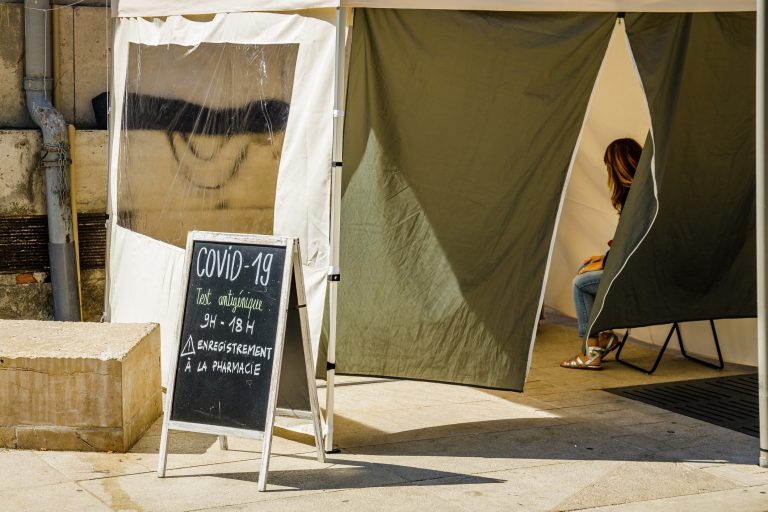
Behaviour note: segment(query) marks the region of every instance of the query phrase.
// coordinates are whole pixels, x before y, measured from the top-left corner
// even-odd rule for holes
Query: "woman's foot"
[[[571,359],[560,361],[560,367],[571,369],[596,370],[602,370],[601,355],[598,351],[588,351],[588,354],[581,353]]]
[[[604,331],[600,332],[597,338],[597,346],[601,349],[603,354],[606,354],[617,348],[619,344],[619,339],[617,335],[611,331]]]
[[[560,366],[564,368],[575,369],[600,370],[602,367],[602,356],[604,352],[604,348],[601,346],[600,337],[599,335],[598,338],[589,338],[587,341],[587,348],[586,353],[580,353],[572,358],[570,359],[561,361]]]

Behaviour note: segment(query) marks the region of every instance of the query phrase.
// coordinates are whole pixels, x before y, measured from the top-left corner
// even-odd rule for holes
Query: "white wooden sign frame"
[[[325,453],[323,448],[322,427],[308,325],[303,275],[298,238],[248,234],[193,231],[188,234],[185,257],[184,270],[186,277],[181,297],[179,316],[175,336],[175,343],[171,360],[161,437],[157,474],[162,479],[165,475],[167,463],[168,433],[170,429],[219,435],[220,448],[227,449],[226,436],[263,440],[261,463],[258,480],[258,491],[266,490],[271,445],[275,416],[282,414],[296,418],[295,411],[283,411],[277,408],[278,389],[281,371],[292,279],[295,284],[297,296],[305,365],[311,411],[318,461],[325,462]],[[171,420],[176,377],[189,281],[194,242],[205,242],[282,247],[286,248],[283,272],[280,306],[274,350],[274,356],[264,432],[260,431]]]

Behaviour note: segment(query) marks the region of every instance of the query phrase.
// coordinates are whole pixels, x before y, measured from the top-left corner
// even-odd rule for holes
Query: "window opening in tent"
[[[288,121],[299,44],[250,45],[226,43],[202,43],[193,47],[177,45],[154,46],[139,44],[130,44],[118,170],[118,225],[182,248],[189,230],[272,233],[277,176],[285,133]]]

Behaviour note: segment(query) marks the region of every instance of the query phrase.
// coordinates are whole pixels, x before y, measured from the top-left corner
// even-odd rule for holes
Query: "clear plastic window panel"
[[[184,247],[188,230],[201,230],[268,234],[272,232],[277,177],[285,132],[288,123],[298,44],[254,45],[223,43],[203,43],[196,46],[165,45],[155,46],[132,44],[129,49],[129,59],[121,133],[118,178],[118,223],[123,227],[180,247]]]

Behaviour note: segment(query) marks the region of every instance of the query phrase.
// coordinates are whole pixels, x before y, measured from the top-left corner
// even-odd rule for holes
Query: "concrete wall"
[[[58,4],[51,15],[53,28],[52,41],[55,91],[53,101],[68,123],[75,125],[79,130],[75,141],[70,141],[75,151],[74,163],[77,174],[77,201],[79,214],[106,213],[107,163],[107,131],[82,131],[97,126],[91,103],[93,97],[108,89],[111,30],[108,1],[88,0],[73,7]],[[27,112],[23,88],[24,68],[24,11],[22,2],[0,1],[0,119],[0,221],[32,219],[39,222],[46,213],[43,174],[38,168],[41,146],[40,132],[31,120]],[[28,271],[0,272],[0,319],[48,319],[52,317],[52,299],[50,276],[40,268],[32,268]],[[105,273],[103,268],[89,268],[82,271],[84,320],[98,321],[102,315]]]
[[[0,217],[31,215],[42,215],[46,214],[44,182],[42,171],[38,169],[39,155],[42,148],[42,139],[39,130],[0,130]],[[69,141],[73,147],[77,186],[76,190],[78,210],[82,212],[106,212],[107,164],[107,148],[108,136],[107,131],[97,130],[77,130],[75,142]]]
[[[59,56],[59,63],[55,75],[57,106],[69,123],[75,124],[79,128],[96,128],[96,121],[91,103],[92,98],[108,90],[109,78],[109,64],[111,48],[111,21],[109,17],[109,8],[79,7],[59,9],[59,31],[60,41],[56,49]]]
[[[41,145],[41,133],[36,130],[0,130],[0,219],[30,219],[45,215],[45,196],[42,171],[37,167]],[[74,168],[77,181],[76,192],[79,215],[106,212],[107,164],[107,131],[79,130],[74,141]],[[49,319],[52,315],[52,297],[49,274],[31,268],[29,272],[0,273],[0,318],[11,319]],[[105,273],[102,267],[82,270],[82,277],[84,320],[98,321],[102,315]]]
[[[84,7],[79,4],[75,7],[58,6],[52,15],[52,24],[57,25],[58,41],[51,42],[54,57],[55,102],[68,123],[74,124],[79,128],[94,128],[96,123],[91,103],[93,97],[107,90],[109,79],[109,60],[111,49],[111,22],[108,8],[98,7]],[[0,104],[0,128],[35,128],[26,110],[23,87],[24,67],[24,38],[23,5],[12,3],[0,3]]]
[[[0,343],[0,388],[5,391],[0,396],[0,447],[27,449],[100,451],[127,451],[141,436],[162,412],[160,369],[160,333],[157,324],[88,324],[67,322],[0,321],[3,333]]]
[[[0,127],[31,128],[34,124],[27,113],[23,90],[24,62],[23,8],[18,5],[0,4],[0,92]]]

